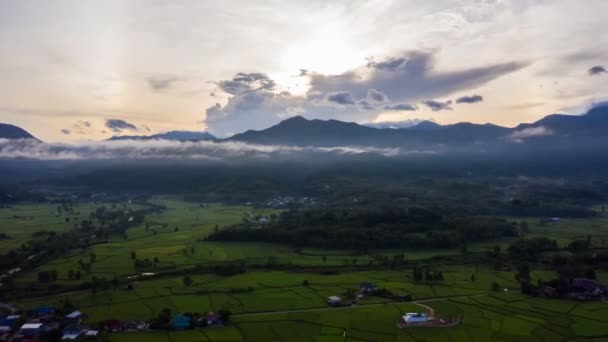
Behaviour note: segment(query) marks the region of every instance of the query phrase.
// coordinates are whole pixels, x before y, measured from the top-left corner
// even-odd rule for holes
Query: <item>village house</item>
[[[106,320],[104,323],[104,327],[105,331],[112,333],[117,333],[122,331],[122,322],[118,320],[113,319],[111,320]]]
[[[334,305],[339,305],[342,301],[342,299],[340,297],[336,296],[329,296],[328,299],[328,304],[333,306]]]
[[[601,284],[597,281],[592,279],[584,278],[574,278],[571,282],[569,297],[580,300],[587,300],[599,297],[603,295],[605,291]]]
[[[401,320],[403,323],[410,324],[418,324],[425,323],[429,322],[429,318],[428,314],[424,313],[407,313],[406,315],[402,316]]]
[[[191,321],[191,317],[183,314],[177,314],[179,315],[175,315],[171,321],[171,325],[174,329],[179,330],[189,329],[190,327]]]
[[[78,325],[70,325],[65,328],[64,327],[63,333],[62,340],[74,340],[78,338],[83,335],[86,331],[84,328]]]
[[[359,288],[361,293],[365,294],[369,294],[374,293],[378,290],[376,284],[371,282],[361,282]]]
[[[86,315],[79,311],[75,311],[65,316],[65,318],[69,325],[77,325],[79,324],[86,319]]]
[[[18,340],[33,340],[37,338],[37,337],[41,335],[41,327],[44,325],[41,323],[27,323],[22,325],[17,333],[13,337],[13,339]]]
[[[220,326],[224,324],[222,317],[217,313],[209,312],[205,317],[206,326]]]
[[[52,316],[55,314],[55,310],[53,307],[49,306],[42,306],[35,308],[33,311],[34,316],[38,318],[43,318]]]

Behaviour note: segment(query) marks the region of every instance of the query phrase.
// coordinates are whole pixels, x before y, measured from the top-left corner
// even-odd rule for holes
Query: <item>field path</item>
[[[300,309],[285,310],[271,311],[253,312],[233,314],[232,316],[235,317],[261,316],[266,315],[280,314],[302,312],[312,312],[336,310],[348,310],[360,308],[378,307],[379,306],[401,304],[408,303],[421,306],[429,310],[431,315],[434,315],[434,310],[430,307],[420,303],[426,303],[457,299],[463,299],[480,297],[489,295],[486,293],[478,293],[480,294],[456,296],[441,297],[412,301],[398,301],[382,303],[365,304],[361,304],[353,306],[329,307],[324,307]]]

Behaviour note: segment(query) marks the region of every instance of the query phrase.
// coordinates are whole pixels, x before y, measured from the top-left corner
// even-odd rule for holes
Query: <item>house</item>
[[[207,326],[220,326],[224,324],[222,317],[217,313],[209,312],[205,317],[205,321]]]
[[[66,320],[67,320],[73,324],[77,324],[81,323],[85,318],[86,320],[86,315],[79,311],[75,311],[65,316]]]
[[[179,330],[188,329],[190,328],[191,318],[192,317],[185,315],[181,314],[177,314],[179,315],[174,316],[171,322],[172,327]]]
[[[367,282],[361,282],[360,285],[360,292],[366,294],[368,294],[376,292],[378,290],[376,285],[375,283]]]
[[[86,332],[84,328],[80,326],[76,325],[70,325],[65,328],[64,327],[63,333],[62,340],[74,340],[78,338]]]
[[[86,337],[97,337],[99,335],[99,331],[97,330],[87,330],[85,334]]]
[[[15,325],[20,317],[20,315],[10,315],[0,319],[0,334],[12,331],[15,327]]]
[[[332,296],[328,297],[328,304],[331,305],[337,305],[341,303],[342,301],[342,299],[340,297],[336,296]]]
[[[38,318],[42,317],[51,316],[55,314],[55,310],[53,307],[49,306],[42,306],[35,308],[33,311],[34,316],[38,317]]]
[[[406,315],[402,316],[401,320],[403,323],[410,324],[418,324],[425,323],[429,322],[429,318],[428,314],[424,313],[407,313]]]
[[[258,223],[263,224],[267,224],[269,222],[268,218],[264,217],[262,217],[258,219]]]
[[[44,325],[41,323],[27,323],[22,325],[17,333],[15,334],[14,339],[19,340],[31,340],[41,335],[41,327]]]
[[[113,333],[117,333],[122,331],[122,322],[118,320],[112,319],[114,320],[106,320],[104,323],[104,329],[108,332]]]
[[[595,280],[587,278],[574,278],[571,282],[571,291],[570,295],[577,298],[580,297],[584,297],[588,298],[601,296],[604,292],[604,290],[599,282]]]

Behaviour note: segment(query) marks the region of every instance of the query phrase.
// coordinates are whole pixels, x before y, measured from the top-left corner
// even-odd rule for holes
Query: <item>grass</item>
[[[45,304],[61,306],[61,301],[67,297],[95,323],[110,318],[148,320],[166,307],[175,312],[203,312],[229,309],[234,313],[233,324],[227,327],[181,332],[112,334],[111,341],[422,341],[565,341],[580,338],[590,341],[608,338],[608,303],[583,303],[527,297],[519,294],[512,272],[496,272],[486,267],[470,265],[438,265],[445,278],[443,282],[413,283],[410,270],[382,270],[352,271],[329,275],[314,273],[278,271],[253,271],[229,277],[206,274],[193,275],[193,284],[185,287],[182,277],[162,278],[135,282],[133,291],[116,289],[98,292],[82,291],[52,297],[23,300],[15,304],[26,309]],[[129,229],[126,239],[114,237],[108,242],[52,260],[29,272],[20,273],[14,281],[19,287],[36,283],[36,273],[41,270],[55,269],[59,271],[59,284],[76,284],[94,277],[130,276],[137,273],[130,255],[133,250],[139,259],[159,259],[153,271],[177,270],[198,265],[243,260],[250,264],[263,264],[272,259],[277,263],[310,266],[345,265],[374,263],[377,255],[390,256],[404,252],[406,260],[425,260],[433,256],[460,254],[459,250],[404,250],[374,251],[361,255],[346,251],[308,248],[298,249],[289,246],[260,243],[228,243],[200,241],[217,227],[222,228],[240,221],[245,214],[255,212],[251,207],[213,205],[206,207],[169,198],[157,198],[156,202],[168,205],[165,212],[145,218],[151,229],[144,225]],[[401,314],[422,309],[409,303],[389,303],[385,298],[371,297],[362,300],[361,307],[343,310],[316,310],[326,307],[326,298],[331,295],[341,295],[349,289],[355,289],[361,281],[372,281],[394,293],[411,295],[414,299],[445,298],[428,303],[442,316],[462,317],[462,323],[454,328],[431,329],[398,329],[395,323]],[[63,231],[72,227],[58,216],[54,205],[24,205],[0,210],[0,218],[10,239],[0,241],[0,252],[11,250],[32,239],[32,233],[41,230]],[[529,218],[530,236],[551,236],[563,247],[572,239],[592,234],[595,245],[603,246],[608,239],[608,219],[601,217],[595,219],[565,220],[542,226]],[[87,261],[89,253],[95,253],[97,257],[90,273],[84,273],[80,281],[66,279],[69,269],[77,270],[80,258]],[[487,251],[497,244],[506,247],[509,239],[495,243],[470,244],[469,251]],[[533,270],[533,281],[555,277],[551,271]],[[86,216],[98,206],[96,204],[79,204],[80,215]],[[489,289],[494,281],[509,292],[493,292]],[[608,273],[598,272],[599,279],[608,279]],[[481,297],[465,297],[482,293],[489,294]]]

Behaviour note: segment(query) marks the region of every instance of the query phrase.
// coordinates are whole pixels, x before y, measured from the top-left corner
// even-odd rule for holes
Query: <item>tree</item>
[[[308,280],[304,280],[302,284],[302,285],[306,287],[309,286],[309,281]]]
[[[96,260],[96,254],[94,253],[90,253],[89,257],[90,263],[94,263]]]
[[[190,275],[185,275],[187,276],[184,276],[183,282],[185,286],[190,287],[192,285],[193,281]]]
[[[136,253],[135,251],[131,251],[130,255],[132,260],[136,259]]]

